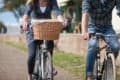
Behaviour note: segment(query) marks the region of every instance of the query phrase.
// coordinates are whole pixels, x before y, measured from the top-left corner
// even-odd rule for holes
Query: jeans
[[[32,30],[30,27],[28,27],[26,32],[26,36],[28,48],[28,63],[27,61],[28,65],[28,73],[30,74],[34,73],[33,72],[35,61],[36,52],[37,44],[42,44],[43,41],[41,40],[34,40],[34,38]],[[47,41],[47,49],[50,51],[51,55],[53,50],[54,44],[52,40],[48,40],[50,41]]]
[[[90,24],[88,27],[88,32],[91,33],[103,33],[105,35],[109,35],[107,34],[111,35],[115,35],[115,36],[110,38],[106,37],[103,37],[103,40],[110,46],[112,50],[115,55],[116,56],[117,56],[120,48],[120,45],[118,41],[118,38],[112,26],[113,25],[101,25],[103,26],[99,25]],[[95,57],[97,53],[97,45],[98,47],[97,43],[97,39],[93,38],[95,39],[92,38],[90,40],[89,38],[88,45],[87,53],[86,60],[86,76],[92,76],[93,74],[93,68],[95,60]]]

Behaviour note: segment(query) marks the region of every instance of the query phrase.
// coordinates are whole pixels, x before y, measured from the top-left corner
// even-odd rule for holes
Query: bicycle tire
[[[47,56],[46,59],[46,76],[48,80],[53,80],[53,66],[51,53],[48,51],[46,55]],[[48,70],[47,71],[47,69],[48,69]]]
[[[93,80],[96,80],[97,74],[97,60],[95,59],[93,71]]]
[[[52,60],[51,55],[49,51],[46,51],[42,53],[41,56],[41,64],[42,76],[42,80],[53,80],[53,70],[52,66],[53,68],[52,64]]]
[[[101,72],[100,72],[102,68],[102,63],[96,59],[94,63],[93,74],[93,80],[102,80]]]
[[[104,75],[104,80],[116,80],[116,69],[115,58],[113,54],[111,53],[109,53],[105,62]]]
[[[40,69],[39,71],[40,67],[40,51],[41,51],[39,47],[40,46],[37,46],[35,59],[35,63],[33,72],[32,76],[32,80],[39,80],[40,78]]]

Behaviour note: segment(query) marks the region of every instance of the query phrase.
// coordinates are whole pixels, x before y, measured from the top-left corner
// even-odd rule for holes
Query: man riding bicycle
[[[119,44],[117,36],[114,30],[111,22],[112,18],[112,11],[115,6],[118,11],[118,15],[120,16],[120,0],[83,0],[82,7],[82,30],[83,38],[88,40],[88,47],[86,61],[86,80],[94,80],[92,79],[93,75],[93,67],[95,59],[95,55],[97,54],[97,39],[94,39],[90,38],[90,33],[101,33],[105,35],[115,35],[114,37],[107,39],[109,38],[105,37],[103,38],[107,44],[109,44],[112,49],[113,52],[115,56],[116,59],[117,56],[120,48],[120,44]]]
[[[28,54],[29,52],[28,57],[28,80],[32,80],[32,75],[35,63],[35,59],[36,47],[39,41],[40,45],[42,42],[42,40],[38,41],[34,40],[33,33],[33,32],[30,26],[29,27],[30,23],[28,23],[28,20],[33,18],[34,19],[51,19],[51,14],[52,10],[54,11],[57,16],[58,19],[64,22],[63,16],[62,16],[56,0],[28,0],[26,4],[26,9],[25,13],[23,17],[23,30],[26,31],[27,38],[28,48]],[[51,40],[47,42],[48,49],[51,53],[52,55],[54,44],[52,40]]]

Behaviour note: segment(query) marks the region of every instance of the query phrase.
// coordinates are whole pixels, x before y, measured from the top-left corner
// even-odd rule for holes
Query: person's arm
[[[62,16],[61,12],[59,8],[56,0],[53,0],[53,4],[52,2],[53,6],[53,12],[54,10],[56,17],[57,15],[57,19],[62,21],[63,19],[63,14]]]
[[[120,18],[120,0],[116,0],[116,4],[117,14]]]
[[[26,31],[27,29],[28,22],[29,16],[25,14],[24,13],[23,20],[23,28],[22,26],[23,31]]]
[[[65,27],[67,24],[65,17],[63,16],[59,8],[56,0],[53,0],[53,4],[52,2],[53,6],[53,11],[54,11],[56,15],[58,20],[61,22],[62,22],[63,26]]]
[[[88,28],[88,23],[89,17],[90,5],[89,0],[83,0],[82,5],[82,24],[81,22],[82,30],[83,37],[86,41],[86,39],[89,39]]]
[[[57,0],[52,0],[52,8],[56,15],[57,16],[61,15],[61,12],[59,7],[58,6]]]
[[[88,23],[89,13],[85,12],[87,13],[83,13],[82,16],[82,25],[81,23],[82,27],[82,31],[83,37],[85,39],[89,39],[88,28]]]
[[[25,14],[23,16],[23,30],[26,31],[27,30],[28,20],[33,8],[32,9],[32,4],[30,4],[26,6]]]

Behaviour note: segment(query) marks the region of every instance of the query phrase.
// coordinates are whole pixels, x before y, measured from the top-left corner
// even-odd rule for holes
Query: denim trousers
[[[88,27],[88,32],[91,33],[103,33],[105,35],[115,35],[115,36],[110,38],[106,37],[103,37],[103,40],[110,46],[112,50],[115,55],[116,56],[117,56],[120,48],[120,45],[118,41],[118,38],[112,26],[113,25],[99,25],[89,24]],[[95,57],[97,53],[97,45],[98,47],[97,43],[97,39],[93,38],[90,38],[88,41],[88,46],[86,60],[86,76],[92,76],[93,74],[93,68],[95,60]]]
[[[26,32],[26,36],[28,49],[28,58],[27,62],[28,66],[28,73],[31,74],[33,73],[34,66],[35,64],[35,60],[36,52],[37,44],[42,44],[43,41],[41,40],[34,40],[34,38],[32,28],[28,27]],[[51,54],[52,54],[54,46],[54,44],[52,40],[48,40],[50,41],[47,41],[47,47]]]

